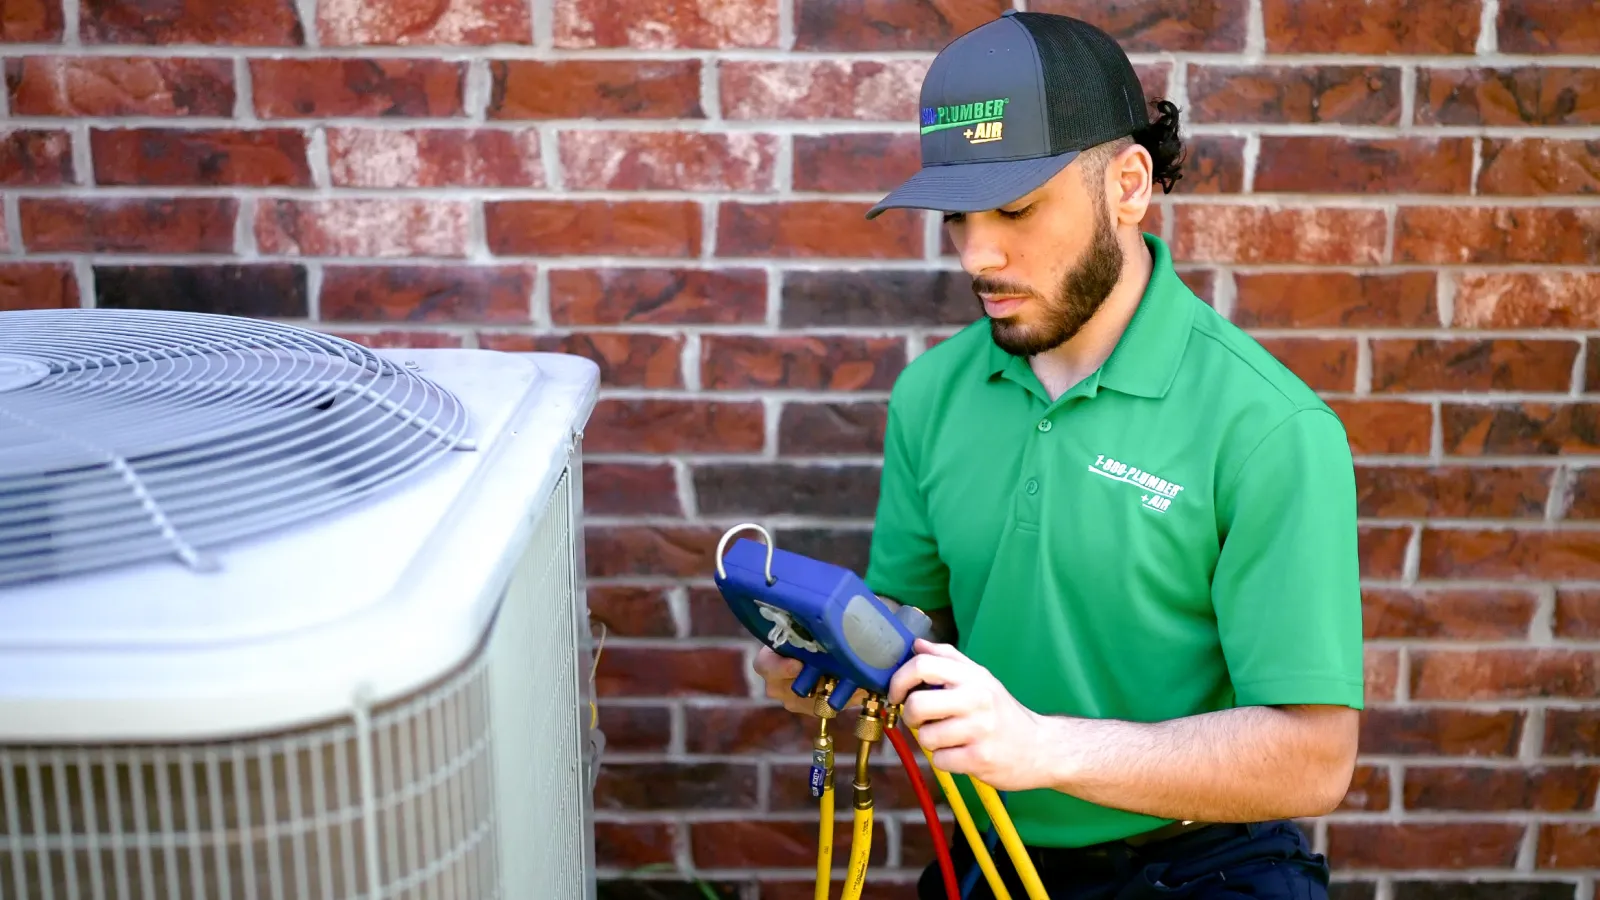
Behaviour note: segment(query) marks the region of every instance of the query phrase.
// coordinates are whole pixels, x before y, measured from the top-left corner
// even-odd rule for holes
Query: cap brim
[[[890,208],[908,208],[937,210],[943,212],[977,212],[1002,207],[1035,190],[1071,163],[1082,151],[1075,150],[1044,158],[949,164],[924,167],[869,210],[865,218],[871,219]]]

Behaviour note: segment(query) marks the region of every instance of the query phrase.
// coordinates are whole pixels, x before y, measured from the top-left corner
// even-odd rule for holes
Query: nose
[[[997,229],[991,227],[984,217],[968,215],[962,223],[951,231],[952,241],[955,245],[963,268],[971,276],[976,276],[995,273],[1003,269],[1007,262],[1007,257]]]

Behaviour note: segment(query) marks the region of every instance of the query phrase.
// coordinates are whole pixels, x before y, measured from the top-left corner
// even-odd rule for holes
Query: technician
[[[1180,282],[1165,242],[1141,230],[1157,183],[1169,192],[1182,172],[1178,108],[1159,100],[1153,122],[1131,63],[1109,35],[1072,17],[1010,12],[954,40],[934,60],[921,87],[921,169],[867,214],[899,207],[940,210],[985,316],[908,364],[891,392],[878,508],[865,580],[882,596],[929,612],[940,629],[895,676],[890,693],[941,769],[981,779],[1008,795],[1007,806],[1052,898],[1325,898],[1330,868],[1293,820],[1331,812],[1349,789],[1364,691],[1354,468],[1343,424],[1309,387]],[[789,692],[799,665],[763,649],[755,663],[770,696],[807,715],[812,705]],[[1005,853],[993,855],[1014,897],[1024,894]],[[942,898],[937,867],[928,865],[920,897]],[[981,828],[988,822],[964,778],[957,778]],[[959,868],[973,863],[959,831],[953,853]],[[973,897],[991,897],[982,879]]]

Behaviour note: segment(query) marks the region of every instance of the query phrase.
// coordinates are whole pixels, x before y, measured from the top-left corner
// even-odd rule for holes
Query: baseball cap
[[[917,208],[953,212],[973,212],[1001,207],[1035,190],[1073,161],[1082,150],[1135,132],[1148,125],[1145,96],[1132,65],[1115,39],[1091,24],[1065,15],[1010,11],[956,38],[935,57],[922,83],[919,106],[921,169],[868,211],[868,220],[891,208]]]

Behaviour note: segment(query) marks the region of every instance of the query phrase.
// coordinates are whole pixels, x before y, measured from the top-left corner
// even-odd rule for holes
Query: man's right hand
[[[758,650],[752,667],[763,680],[767,697],[781,702],[791,712],[814,717],[814,698],[803,698],[794,693],[791,686],[803,667],[800,661],[781,655],[764,645]],[[858,689],[852,697],[848,706],[858,706],[866,700],[866,691]]]

